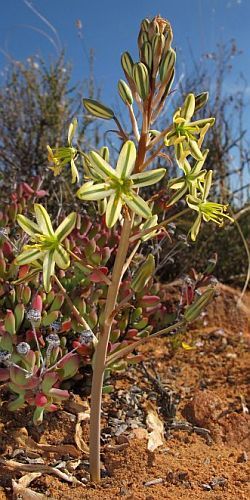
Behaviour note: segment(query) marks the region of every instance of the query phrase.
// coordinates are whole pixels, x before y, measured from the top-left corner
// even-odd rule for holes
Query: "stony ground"
[[[114,393],[104,396],[102,442],[103,478],[100,485],[91,484],[88,474],[88,432],[89,412],[87,400],[77,395],[68,402],[62,410],[46,418],[43,425],[36,429],[32,424],[31,413],[25,409],[13,415],[5,409],[9,394],[5,386],[1,388],[2,404],[0,412],[0,461],[1,465],[0,498],[32,500],[48,498],[61,499],[120,499],[195,499],[231,499],[246,500],[250,497],[249,478],[250,439],[249,426],[249,363],[250,329],[249,320],[250,296],[246,296],[241,307],[235,306],[239,295],[234,290],[224,287],[220,296],[191,332],[197,346],[191,350],[173,350],[168,339],[155,340],[142,348],[146,358],[144,363],[116,376]]]

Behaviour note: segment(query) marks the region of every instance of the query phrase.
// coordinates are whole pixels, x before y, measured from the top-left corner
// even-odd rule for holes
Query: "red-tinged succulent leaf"
[[[13,248],[10,242],[6,241],[4,241],[2,248],[4,256],[8,258],[11,258],[13,255]]]
[[[13,351],[13,336],[8,333],[4,331],[4,332],[1,333],[0,342],[0,344],[1,350],[10,352],[11,354]]]
[[[27,373],[20,368],[16,366],[11,366],[10,369],[10,376],[11,382],[12,382],[18,387],[22,389],[29,389],[34,388],[39,384],[39,380],[37,377],[33,376],[29,378],[27,378]]]
[[[34,190],[28,183],[24,182],[22,182],[22,185],[23,191],[27,193],[28,194],[32,194],[30,195],[34,194]]]
[[[15,327],[15,318],[14,314],[12,310],[7,310],[7,312],[5,318],[4,325],[5,323],[5,328],[8,333],[12,335],[15,335],[16,330]]]
[[[51,412],[53,412],[57,410],[58,409],[57,405],[52,403],[52,404],[47,405],[46,407],[46,411]]]
[[[68,353],[62,360],[59,364],[58,367],[60,371],[59,372],[60,379],[64,380],[73,377],[77,372],[79,368],[79,358],[78,354],[72,353]]]
[[[55,296],[50,308],[50,312],[55,311],[56,311],[60,310],[62,305],[64,301],[64,297],[61,293],[57,293],[56,296]]]
[[[48,192],[44,190],[39,190],[35,192],[35,196],[39,198],[43,197],[48,195]]]
[[[6,368],[0,368],[0,380],[1,382],[9,380],[9,370]]]
[[[24,304],[25,305],[29,303],[31,295],[31,290],[29,286],[28,285],[23,287],[22,296],[22,300]]]
[[[97,283],[105,283],[105,277],[108,273],[108,271],[109,271],[107,267],[100,267],[96,269],[90,274],[90,278],[92,282]]]
[[[149,307],[159,303],[160,302],[160,298],[158,296],[154,295],[143,295],[145,296],[141,297],[140,302],[139,300],[141,306],[145,307]]]
[[[41,313],[42,312],[43,304],[42,298],[40,294],[37,294],[34,298],[32,302],[32,309],[38,310]]]
[[[69,320],[65,320],[61,325],[60,331],[63,332],[69,331],[71,328],[72,324],[71,319],[67,319]]]
[[[43,407],[47,404],[48,400],[46,396],[42,393],[40,392],[36,394],[35,399],[35,405],[38,407]]]
[[[126,339],[131,339],[131,340],[135,338],[138,334],[138,330],[136,329],[129,329],[126,334]]]
[[[50,372],[45,374],[41,385],[42,391],[47,395],[48,395],[50,390],[55,384],[58,380],[58,374],[55,372]]]
[[[27,369],[33,372],[35,366],[36,360],[36,355],[34,351],[30,350],[25,356],[22,360],[26,368]]]
[[[69,398],[69,392],[67,390],[63,390],[58,388],[51,388],[49,392],[49,396],[56,400],[61,401],[65,400]]]

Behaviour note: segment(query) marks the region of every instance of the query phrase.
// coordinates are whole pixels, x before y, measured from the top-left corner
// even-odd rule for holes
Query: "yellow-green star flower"
[[[203,152],[203,159],[196,161],[192,168],[186,158],[183,162],[182,169],[184,171],[184,175],[182,177],[176,178],[171,179],[168,183],[168,187],[177,192],[169,199],[168,206],[172,205],[182,198],[186,192],[194,196],[196,195],[197,189],[201,182],[204,182],[204,180],[207,170],[203,169],[202,168],[206,159],[209,150],[208,149]]]
[[[164,142],[166,146],[174,145],[177,159],[182,164],[187,155],[192,155],[197,160],[202,160],[203,156],[200,149],[204,136],[208,129],[210,127],[214,124],[215,120],[214,118],[208,118],[195,121],[191,121],[195,111],[195,97],[193,93],[188,94],[182,107],[177,109],[173,117],[173,128],[166,134]]]
[[[122,147],[115,171],[99,153],[91,151],[88,156],[95,174],[101,178],[103,182],[96,182],[96,177],[91,181],[85,183],[77,192],[77,196],[82,200],[91,200],[95,201],[107,198],[109,198],[106,210],[106,223],[108,227],[112,227],[117,221],[121,212],[123,205],[127,205],[134,213],[146,219],[152,216],[151,211],[147,203],[137,193],[138,189],[142,187],[151,185],[160,181],[165,174],[165,168],[158,169],[132,174],[134,168],[136,157],[136,149],[133,141],[127,141]]]
[[[211,170],[207,172],[205,177],[203,186],[199,185],[201,192],[201,197],[190,195],[192,194],[187,195],[186,200],[189,207],[194,210],[198,212],[197,217],[190,231],[192,241],[195,241],[199,231],[202,219],[207,222],[212,221],[219,225],[223,224],[225,217],[233,222],[233,218],[230,217],[226,212],[228,205],[224,205],[219,203],[211,202],[207,201],[207,197],[209,193],[212,182],[212,176],[213,172]]]
[[[77,127],[77,121],[75,118],[71,124],[70,124],[68,132],[68,147],[64,147],[52,148],[49,146],[47,146],[48,154],[48,160],[54,164],[49,168],[53,171],[55,176],[59,175],[65,165],[70,164],[71,166],[72,183],[79,182],[79,176],[75,161],[78,155],[78,150],[74,147],[72,145],[73,138]]]
[[[43,280],[45,291],[48,293],[51,287],[50,280],[51,276],[54,274],[55,264],[61,269],[66,269],[70,264],[70,258],[67,250],[63,247],[62,242],[71,232],[75,226],[76,218],[76,213],[73,212],[65,218],[65,219],[54,232],[49,215],[44,207],[40,204],[35,204],[34,207],[37,223],[32,221],[20,214],[17,217],[17,222],[28,235],[33,243],[28,245],[24,245],[22,253],[16,257],[15,262],[18,265],[22,265],[34,263],[36,261],[43,261]]]

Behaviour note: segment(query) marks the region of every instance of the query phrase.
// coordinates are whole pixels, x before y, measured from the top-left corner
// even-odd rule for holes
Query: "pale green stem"
[[[137,239],[141,239],[142,237],[163,227],[176,220],[180,217],[187,213],[190,209],[191,208],[187,208],[169,218],[162,222],[150,228],[140,232],[130,237],[130,241],[131,243],[137,240]]]
[[[96,347],[93,366],[93,374],[91,394],[90,430],[90,472],[92,481],[100,481],[100,443],[101,421],[101,406],[103,382],[106,360],[107,350],[112,322],[112,315],[116,302],[124,265],[129,245],[129,237],[131,229],[132,221],[125,217],[118,249],[114,265],[112,276],[112,280],[108,290],[105,311],[104,315],[105,319],[104,327],[98,343]]]
[[[169,333],[176,329],[178,329],[186,324],[185,321],[179,321],[177,323],[152,334],[147,337],[144,337],[133,343],[116,352],[112,355],[112,353],[107,359],[106,368],[122,357],[126,356],[128,354],[141,345],[151,340],[152,339],[161,335]]]

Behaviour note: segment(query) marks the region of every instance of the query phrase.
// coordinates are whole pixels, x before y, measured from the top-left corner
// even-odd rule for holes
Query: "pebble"
[[[157,478],[155,479],[154,479],[145,483],[144,482],[144,486],[146,486],[146,487],[155,485],[160,484],[163,482],[163,478]]]

